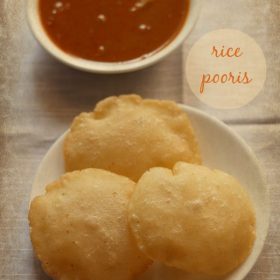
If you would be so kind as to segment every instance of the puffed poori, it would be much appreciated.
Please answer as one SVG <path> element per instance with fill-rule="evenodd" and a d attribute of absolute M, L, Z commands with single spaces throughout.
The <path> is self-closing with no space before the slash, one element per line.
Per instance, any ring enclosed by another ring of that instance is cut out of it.
<path fill-rule="evenodd" d="M 76 117 L 72 123 L 70 131 L 67 135 L 64 144 L 64 154 L 66 170 L 68 171 L 79 170 L 90 167 L 108 170 L 118 174 L 126 176 L 133 180 L 137 181 L 144 172 L 150 168 L 158 166 L 172 168 L 176 162 L 181 161 L 200 164 L 201 160 L 198 145 L 191 125 L 186 113 L 181 110 L 174 102 L 157 100 L 143 99 L 139 96 L 135 95 L 125 95 L 117 97 L 110 97 L 98 103 L 94 111 L 89 113 L 83 113 Z"/>
<path fill-rule="evenodd" d="M 167 265 L 181 269 L 191 273 L 200 273 L 206 275 L 223 275 L 229 273 L 240 265 L 250 253 L 255 239 L 255 215 L 252 204 L 245 190 L 235 178 L 219 170 L 212 170 L 207 167 L 180 162 L 171 170 L 166 168 L 152 168 L 141 177 L 132 196 L 129 209 L 129 222 L 140 249 L 153 260 L 158 260 Z"/>
<path fill-rule="evenodd" d="M 127 209 L 129 200 L 136 184 L 125 177 L 106 171 L 94 169 L 81 170 L 64 175 L 57 181 L 47 186 L 45 195 L 37 197 L 33 200 L 30 207 L 29 217 L 32 243 L 37 256 L 40 260 L 45 271 L 54 279 L 69 280 L 106 280 L 110 279 L 121 280 L 130 280 L 145 269 L 150 262 L 138 248 L 129 228 L 127 218 Z"/>

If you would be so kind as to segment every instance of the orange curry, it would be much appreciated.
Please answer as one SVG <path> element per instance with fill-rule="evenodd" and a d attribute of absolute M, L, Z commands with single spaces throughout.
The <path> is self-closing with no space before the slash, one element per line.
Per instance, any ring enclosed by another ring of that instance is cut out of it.
<path fill-rule="evenodd" d="M 189 6 L 189 0 L 39 0 L 39 10 L 42 23 L 48 35 L 57 46 L 64 51 L 75 56 L 96 61 L 109 62 L 118 62 L 136 59 L 140 59 L 160 49 L 171 41 L 178 33 L 182 27 L 187 17 Z"/>

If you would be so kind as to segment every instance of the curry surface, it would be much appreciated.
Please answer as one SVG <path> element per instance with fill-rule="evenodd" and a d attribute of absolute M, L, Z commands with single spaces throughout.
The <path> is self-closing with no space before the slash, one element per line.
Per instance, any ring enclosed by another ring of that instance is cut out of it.
<path fill-rule="evenodd" d="M 144 57 L 168 44 L 178 33 L 182 27 L 187 17 L 189 6 L 188 0 L 150 0 L 152 1 L 120 0 L 40 0 L 39 5 L 39 10 L 42 23 L 48 35 L 57 46 L 69 54 L 83 58 L 97 61 L 110 62 L 125 61 Z M 141 3 L 148 2 L 141 7 Z"/>

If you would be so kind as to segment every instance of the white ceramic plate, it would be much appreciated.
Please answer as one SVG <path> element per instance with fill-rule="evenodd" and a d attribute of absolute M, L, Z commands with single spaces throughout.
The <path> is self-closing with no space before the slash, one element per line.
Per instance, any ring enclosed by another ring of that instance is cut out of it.
<path fill-rule="evenodd" d="M 210 167 L 220 169 L 238 178 L 242 184 L 246 187 L 253 201 L 256 210 L 257 224 L 257 238 L 252 252 L 248 259 L 236 271 L 223 279 L 230 280 L 240 280 L 244 278 L 251 269 L 256 261 L 263 247 L 267 233 L 269 221 L 269 208 L 268 191 L 264 183 L 262 173 L 255 157 L 248 145 L 234 132 L 227 126 L 218 120 L 196 109 L 181 104 L 182 109 L 188 113 L 198 139 L 204 164 Z M 31 198 L 44 193 L 45 186 L 59 177 L 65 171 L 64 167 L 63 152 L 63 142 L 65 135 L 64 133 L 53 145 L 47 153 L 40 165 L 33 184 Z M 165 267 L 159 264 L 155 264 L 143 275 L 138 280 L 183 280 L 206 279 L 201 276 L 188 275 L 180 271 Z"/>

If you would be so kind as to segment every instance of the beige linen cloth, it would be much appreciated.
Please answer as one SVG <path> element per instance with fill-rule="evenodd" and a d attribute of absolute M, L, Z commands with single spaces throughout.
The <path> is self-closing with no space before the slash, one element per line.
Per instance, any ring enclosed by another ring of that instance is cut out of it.
<path fill-rule="evenodd" d="M 280 155 L 280 70 L 279 56 L 280 42 L 280 0 L 237 0 L 233 1 L 213 0 L 205 1 L 199 20 L 183 47 L 158 64 L 142 71 L 128 74 L 103 76 L 84 73 L 69 68 L 56 61 L 45 52 L 32 37 L 25 20 L 25 0 L 0 0 L 0 7 L 0 280 L 24 280 L 47 279 L 33 255 L 29 238 L 27 216 L 30 189 L 37 166 L 45 153 L 58 136 L 66 129 L 75 115 L 82 111 L 91 110 L 100 99 L 113 94 L 136 92 L 144 97 L 170 99 L 199 108 L 219 118 L 227 123 L 245 139 L 255 152 L 267 176 L 267 183 L 271 193 L 271 224 L 265 247 L 256 265 L 246 279 L 251 280 L 280 280 L 280 189 L 279 185 L 280 179 L 279 169 Z M 215 110 L 204 105 L 194 97 L 184 79 L 183 68 L 185 57 L 193 43 L 205 33 L 220 28 L 237 28 L 254 37 L 264 51 L 268 65 L 267 80 L 261 93 L 252 103 L 238 110 L 227 111 Z"/>

